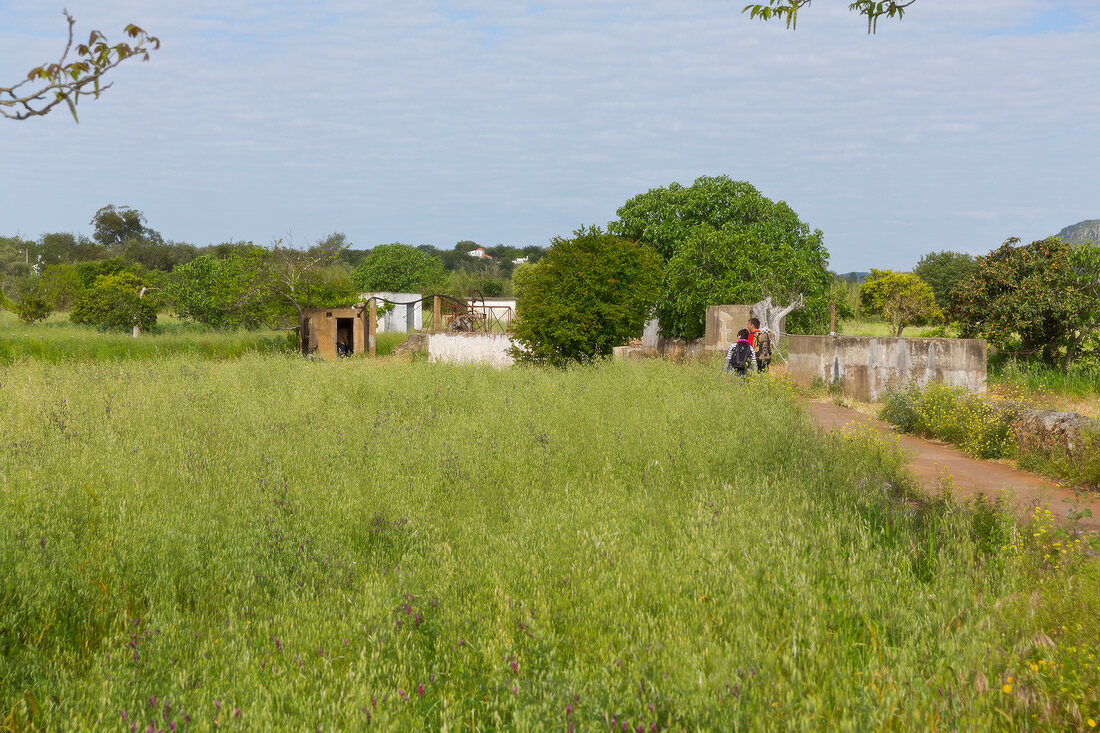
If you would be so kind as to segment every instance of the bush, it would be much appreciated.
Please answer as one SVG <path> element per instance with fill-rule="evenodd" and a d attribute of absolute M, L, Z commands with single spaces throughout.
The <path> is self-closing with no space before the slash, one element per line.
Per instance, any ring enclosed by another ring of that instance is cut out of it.
<path fill-rule="evenodd" d="M 117 328 L 129 328 L 136 325 L 146 330 L 156 325 L 158 305 L 157 298 L 151 293 L 142 294 L 145 283 L 133 273 L 123 273 L 100 276 L 91 288 L 80 297 L 69 318 L 73 323 L 97 326 L 102 329 Z"/>
<path fill-rule="evenodd" d="M 936 438 L 957 445 L 970 455 L 985 459 L 1009 457 L 1015 453 L 1015 438 L 1012 426 L 1014 414 L 1010 408 L 994 405 L 965 390 L 940 383 L 931 383 L 924 387 L 914 387 L 888 393 L 879 416 L 904 432 Z"/>
<path fill-rule="evenodd" d="M 518 322 L 514 330 L 520 346 L 514 354 L 518 360 L 562 366 L 610 355 L 611 349 L 639 335 L 656 299 L 660 274 L 660 260 L 655 251 L 648 246 L 605 233 L 598 226 L 577 231 L 572 239 L 555 239 L 550 253 L 536 264 L 525 267 L 522 276 L 522 297 L 518 303 Z"/>
<path fill-rule="evenodd" d="M 52 310 L 51 306 L 45 299 L 35 296 L 28 296 L 23 299 L 16 308 L 16 314 L 22 324 L 29 324 L 46 319 L 51 314 Z"/>

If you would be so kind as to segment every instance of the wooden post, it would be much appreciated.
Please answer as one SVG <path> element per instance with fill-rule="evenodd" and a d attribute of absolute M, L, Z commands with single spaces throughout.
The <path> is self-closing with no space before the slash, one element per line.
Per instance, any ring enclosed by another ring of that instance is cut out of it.
<path fill-rule="evenodd" d="M 368 327 L 367 339 L 368 351 L 368 357 L 376 357 L 377 309 L 376 299 L 372 297 L 369 302 L 369 310 L 367 327 Z"/>
<path fill-rule="evenodd" d="M 836 302 L 831 300 L 830 307 L 830 334 L 835 335 L 836 333 Z"/>
<path fill-rule="evenodd" d="M 441 299 L 439 295 L 435 295 L 433 298 L 433 307 L 432 316 L 433 320 L 432 327 L 433 331 L 442 331 L 442 316 Z"/>

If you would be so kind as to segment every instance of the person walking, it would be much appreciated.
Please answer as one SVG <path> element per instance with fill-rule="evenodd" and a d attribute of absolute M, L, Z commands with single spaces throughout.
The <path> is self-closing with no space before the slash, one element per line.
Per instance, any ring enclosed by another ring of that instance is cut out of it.
<path fill-rule="evenodd" d="M 755 371 L 757 369 L 756 356 L 750 340 L 750 335 L 747 329 L 741 329 L 738 333 L 738 340 L 730 346 L 727 352 L 726 366 L 723 371 L 724 374 L 732 372 L 743 378 L 750 368 Z"/>
<path fill-rule="evenodd" d="M 766 328 L 761 329 L 759 319 L 753 316 L 749 321 L 750 340 L 753 346 L 757 370 L 761 372 L 767 372 L 769 367 L 772 355 L 772 343 L 770 330 Z"/>

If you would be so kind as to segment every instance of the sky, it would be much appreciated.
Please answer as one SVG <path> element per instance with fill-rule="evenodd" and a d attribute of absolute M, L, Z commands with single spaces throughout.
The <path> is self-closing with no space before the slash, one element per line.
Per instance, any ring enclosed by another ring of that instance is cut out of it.
<path fill-rule="evenodd" d="M 138 208 L 166 239 L 202 245 L 243 240 L 304 246 L 340 231 L 359 249 L 393 241 L 449 248 L 459 241 L 542 247 L 584 225 L 606 224 L 625 201 L 652 188 L 716 174 L 750 182 L 771 199 L 785 201 L 811 226 L 822 230 L 834 272 L 913 268 L 923 253 L 948 249 L 982 255 L 1013 235 L 1030 242 L 1084 219 L 1100 218 L 1100 3 L 1095 0 L 917 0 L 902 20 L 882 20 L 875 36 L 843 0 L 819 0 L 801 13 L 796 31 L 741 14 L 746 0 L 458 0 L 186 0 L 77 0 L 68 2 L 79 40 L 96 28 L 114 42 L 131 21 L 162 39 L 149 62 L 130 60 L 112 72 L 113 88 L 79 104 L 79 124 L 63 109 L 21 123 L 0 119 L 0 234 L 34 238 L 54 230 L 90 234 L 93 213 L 106 204 Z M 32 67 L 60 56 L 66 33 L 61 4 L 39 0 L 0 0 L 0 84 L 13 85 Z"/>

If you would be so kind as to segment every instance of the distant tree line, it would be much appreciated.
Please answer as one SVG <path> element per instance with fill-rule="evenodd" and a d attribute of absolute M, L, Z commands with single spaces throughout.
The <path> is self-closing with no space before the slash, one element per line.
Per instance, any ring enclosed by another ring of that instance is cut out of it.
<path fill-rule="evenodd" d="M 451 250 L 394 243 L 359 251 L 339 232 L 300 249 L 278 241 L 263 247 L 250 242 L 227 242 L 201 247 L 189 243 L 169 241 L 149 225 L 143 212 L 130 207 L 109 205 L 99 209 L 91 219 L 92 236 L 65 232 L 47 233 L 33 240 L 16 236 L 0 237 L 0 307 L 9 307 L 28 322 L 44 318 L 54 311 L 69 312 L 72 321 L 108 327 L 152 327 L 161 309 L 216 328 L 293 327 L 304 308 L 347 305 L 365 291 L 443 293 L 463 297 L 479 293 L 487 297 L 512 294 L 511 278 L 518 259 L 536 263 L 545 253 L 544 247 L 486 246 L 486 259 L 468 254 L 479 247 L 474 241 L 461 241 Z M 140 302 L 136 305 L 120 295 L 131 291 Z M 114 313 L 107 305 L 118 302 Z"/>

